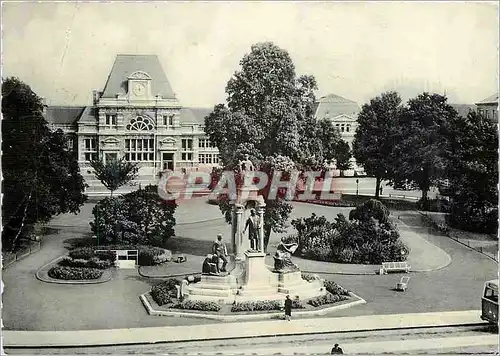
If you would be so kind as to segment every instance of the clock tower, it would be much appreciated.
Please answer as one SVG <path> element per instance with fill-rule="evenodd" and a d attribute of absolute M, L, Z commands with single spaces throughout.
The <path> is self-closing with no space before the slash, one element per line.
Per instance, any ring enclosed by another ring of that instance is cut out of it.
<path fill-rule="evenodd" d="M 129 100 L 146 100 L 151 98 L 151 79 L 150 75 L 145 72 L 141 71 L 137 71 L 128 76 L 128 92 Z"/>

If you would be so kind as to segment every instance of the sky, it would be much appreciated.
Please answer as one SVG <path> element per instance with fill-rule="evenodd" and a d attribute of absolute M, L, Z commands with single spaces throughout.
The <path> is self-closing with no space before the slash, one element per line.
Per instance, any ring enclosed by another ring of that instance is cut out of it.
<path fill-rule="evenodd" d="M 239 68 L 239 62 L 254 43 L 272 41 L 290 53 L 298 74 L 313 74 L 318 82 L 317 97 L 333 93 L 363 104 L 386 90 L 397 90 L 405 100 L 424 91 L 446 93 L 451 103 L 474 103 L 498 92 L 498 8 L 495 2 L 246 2 L 201 2 L 85 3 L 64 2 L 56 3 L 2 3 L 2 77 L 16 76 L 25 82 L 51 105 L 91 105 L 92 89 L 102 90 L 117 54 L 157 54 L 176 95 L 183 106 L 209 107 L 225 101 L 225 84 Z"/>

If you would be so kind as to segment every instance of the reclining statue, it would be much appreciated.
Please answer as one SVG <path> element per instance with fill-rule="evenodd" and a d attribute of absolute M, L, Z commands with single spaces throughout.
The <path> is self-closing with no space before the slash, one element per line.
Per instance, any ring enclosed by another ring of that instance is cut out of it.
<path fill-rule="evenodd" d="M 273 256 L 274 260 L 274 267 L 275 271 L 282 272 L 290 272 L 299 271 L 299 267 L 291 261 L 291 255 L 295 252 L 298 247 L 298 243 L 292 243 L 286 244 L 283 237 L 280 243 L 277 248 L 275 255 Z"/>

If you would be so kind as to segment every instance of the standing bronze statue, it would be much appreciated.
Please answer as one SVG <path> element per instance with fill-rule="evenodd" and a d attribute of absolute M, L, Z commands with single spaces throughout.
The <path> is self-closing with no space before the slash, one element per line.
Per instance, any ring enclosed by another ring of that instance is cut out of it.
<path fill-rule="evenodd" d="M 259 245 L 258 241 L 259 241 L 260 226 L 261 222 L 259 216 L 258 217 L 256 213 L 254 208 L 250 210 L 250 215 L 247 220 L 246 223 L 243 233 L 245 233 L 248 228 L 249 233 L 248 237 L 250 241 L 250 248 L 253 250 L 258 250 L 259 248 L 258 244 Z"/>

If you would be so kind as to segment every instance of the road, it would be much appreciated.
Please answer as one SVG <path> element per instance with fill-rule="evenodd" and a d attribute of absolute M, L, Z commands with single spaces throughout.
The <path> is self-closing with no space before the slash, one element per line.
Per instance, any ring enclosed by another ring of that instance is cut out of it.
<path fill-rule="evenodd" d="M 442 354 L 471 353 L 494 354 L 498 347 L 498 336 L 497 331 L 486 325 L 474 326 L 407 329 L 361 332 L 274 337 L 188 342 L 161 344 L 134 345 L 86 348 L 70 348 L 20 349 L 6 349 L 7 354 L 96 354 L 100 355 L 111 354 L 159 354 L 163 355 L 176 354 L 201 355 L 266 355 L 281 354 L 285 355 L 302 354 L 327 354 L 335 342 L 341 345 L 345 354 L 389 353 L 402 354 Z"/>

